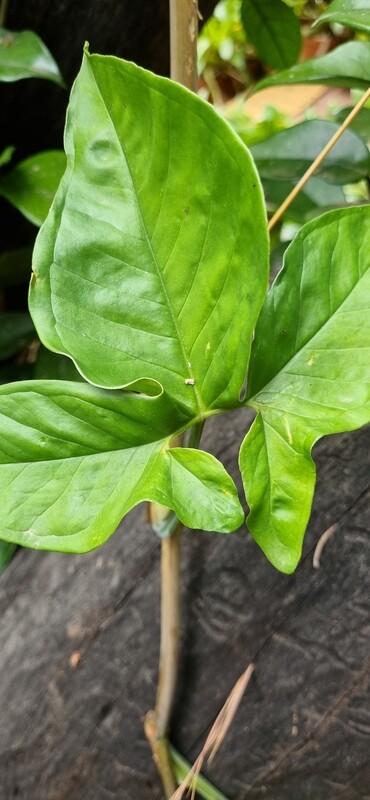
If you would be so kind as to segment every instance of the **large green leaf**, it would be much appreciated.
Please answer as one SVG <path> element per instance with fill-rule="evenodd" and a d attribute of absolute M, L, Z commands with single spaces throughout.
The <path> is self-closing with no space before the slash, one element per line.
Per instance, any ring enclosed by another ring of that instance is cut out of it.
<path fill-rule="evenodd" d="M 83 552 L 100 545 L 113 533 L 124 514 L 143 500 L 159 502 L 174 510 L 183 523 L 192 527 L 227 532 L 239 527 L 244 517 L 233 482 L 220 463 L 212 456 L 196 450 L 170 449 L 171 435 L 176 426 L 179 430 L 187 421 L 180 410 L 164 394 L 154 397 L 102 390 L 87 384 L 57 381 L 10 384 L 0 388 L 0 535 L 4 540 L 39 549 L 50 549 L 68 552 Z"/>
<path fill-rule="evenodd" d="M 310 120 L 301 123 L 279 133 L 253 146 L 251 150 L 262 179 L 281 181 L 292 180 L 300 178 L 340 126 L 324 120 Z M 370 170 L 370 155 L 367 147 L 361 138 L 351 131 L 345 131 L 317 170 L 316 175 L 320 176 L 326 180 L 336 184 L 348 184 L 367 178 Z"/>
<path fill-rule="evenodd" d="M 301 44 L 300 22 L 294 12 L 280 0 L 242 0 L 241 11 L 241 18 L 249 40 L 253 45 L 264 62 L 274 68 L 283 69 L 294 64 L 299 55 Z"/>
<path fill-rule="evenodd" d="M 34 254 L 34 271 L 29 304 L 40 338 L 48 348 L 71 356 L 86 379 L 98 385 L 116 389 L 143 376 L 155 379 L 193 414 L 203 415 L 210 409 L 237 405 L 247 366 L 252 334 L 266 289 L 268 269 L 266 219 L 260 182 L 247 149 L 229 126 L 209 105 L 177 84 L 116 58 L 85 55 L 82 68 L 72 92 L 66 127 L 67 169 L 48 218 L 39 235 Z"/>
<path fill-rule="evenodd" d="M 322 56 L 299 63 L 291 68 L 265 78 L 256 84 L 253 91 L 257 91 L 274 85 L 297 84 L 318 84 L 366 90 L 370 82 L 370 48 L 369 43 L 351 41 Z"/>
<path fill-rule="evenodd" d="M 0 81 L 11 82 L 26 78 L 41 78 L 50 80 L 64 87 L 64 84 L 59 69 L 53 57 L 41 39 L 32 31 L 13 32 L 0 27 Z"/>
<path fill-rule="evenodd" d="M 370 0 L 333 0 L 328 7 L 316 20 L 313 27 L 318 27 L 324 24 L 340 24 L 351 28 L 370 32 Z"/>
<path fill-rule="evenodd" d="M 330 212 L 303 227 L 286 251 L 284 267 L 269 292 L 258 323 L 252 352 L 248 386 L 248 404 L 257 410 L 258 415 L 241 448 L 240 463 L 250 514 L 247 522 L 252 534 L 274 565 L 285 572 L 291 572 L 299 561 L 304 533 L 309 517 L 315 481 L 315 468 L 310 453 L 313 444 L 322 436 L 356 428 L 370 421 L 370 206 Z"/>
<path fill-rule="evenodd" d="M 28 219 L 37 226 L 41 225 L 47 216 L 53 199 L 64 171 L 66 162 L 64 152 L 56 150 L 41 152 L 24 160 L 6 174 L 0 177 L 0 194 L 15 206 Z"/>

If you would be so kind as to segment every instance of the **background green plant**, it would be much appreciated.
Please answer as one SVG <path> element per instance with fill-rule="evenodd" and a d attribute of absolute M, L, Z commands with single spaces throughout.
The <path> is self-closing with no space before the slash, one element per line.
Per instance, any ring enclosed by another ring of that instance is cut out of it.
<path fill-rule="evenodd" d="M 0 255 L 0 299 L 1 303 L 0 348 L 0 382 L 18 380 L 30 377 L 34 374 L 37 352 L 34 346 L 37 340 L 37 335 L 27 308 L 26 297 L 22 290 L 28 283 L 31 271 L 32 235 L 29 235 L 30 245 L 21 247 L 16 240 L 13 250 L 3 249 Z M 4 149 L 0 157 L 0 195 L 15 207 L 30 222 L 39 227 L 46 217 L 59 182 L 65 168 L 65 157 L 62 151 L 41 152 L 20 161 L 13 167 L 12 162 L 17 157 L 15 142 Z M 64 85 L 58 66 L 49 51 L 39 37 L 32 31 L 13 32 L 1 26 L 0 31 L 0 82 L 9 83 L 29 78 L 44 79 L 63 87 Z M 6 566 L 13 554 L 15 548 L 0 540 L 0 569 Z"/>

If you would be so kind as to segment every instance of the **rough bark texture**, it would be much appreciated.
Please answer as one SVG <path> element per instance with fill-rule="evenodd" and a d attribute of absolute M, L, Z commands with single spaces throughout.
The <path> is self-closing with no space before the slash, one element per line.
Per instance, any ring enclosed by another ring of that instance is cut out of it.
<path fill-rule="evenodd" d="M 302 564 L 292 578 L 276 573 L 244 531 L 230 537 L 189 531 L 184 537 L 183 576 L 183 628 L 182 671 L 172 733 L 173 742 L 191 759 L 197 754 L 206 732 L 238 675 L 252 659 L 257 668 L 230 732 L 209 774 L 231 800 L 263 799 L 274 800 L 370 800 L 370 718 L 369 695 L 370 669 L 368 578 L 369 559 L 370 429 L 324 440 L 316 449 L 319 483 Z M 0 651 L 2 655 L 0 686 L 0 800 L 158 800 L 162 796 L 140 719 L 154 703 L 159 633 L 159 545 L 146 527 L 143 510 L 137 510 L 103 549 L 82 557 L 20 551 L 0 580 Z M 208 427 L 207 444 L 235 474 L 237 446 L 246 424 L 240 414 L 231 414 Z M 339 528 L 324 549 L 319 571 L 312 568 L 312 549 L 320 534 L 336 520 Z"/>

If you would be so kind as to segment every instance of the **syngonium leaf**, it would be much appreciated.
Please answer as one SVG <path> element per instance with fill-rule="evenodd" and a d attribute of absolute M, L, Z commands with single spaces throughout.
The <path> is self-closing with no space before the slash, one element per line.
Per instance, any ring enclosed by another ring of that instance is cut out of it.
<path fill-rule="evenodd" d="M 41 152 L 25 159 L 4 175 L 0 176 L 0 194 L 16 207 L 29 221 L 38 226 L 43 223 L 48 213 L 57 188 L 65 169 L 65 155 L 61 150 Z"/>
<path fill-rule="evenodd" d="M 318 27 L 324 24 L 331 24 L 335 23 L 355 29 L 370 32 L 370 0 L 334 0 L 330 4 L 317 19 L 313 24 L 313 28 Z"/>
<path fill-rule="evenodd" d="M 113 57 L 91 56 L 87 53 L 72 92 L 66 127 L 67 169 L 46 222 L 40 232 L 34 254 L 34 275 L 30 295 L 30 309 L 42 342 L 50 349 L 71 356 L 84 377 L 98 386 L 115 389 L 144 376 L 156 380 L 194 416 L 237 405 L 246 371 L 253 331 L 267 286 L 268 264 L 266 218 L 260 182 L 247 149 L 225 121 L 205 102 L 175 83 Z"/>
<path fill-rule="evenodd" d="M 0 81 L 11 82 L 26 78 L 41 78 L 50 80 L 62 86 L 64 83 L 57 64 L 42 40 L 32 31 L 15 32 L 0 28 Z"/>
<path fill-rule="evenodd" d="M 303 537 L 309 517 L 315 481 L 315 466 L 310 454 L 313 444 L 322 436 L 354 429 L 368 422 L 370 416 L 370 206 L 330 212 L 303 227 L 286 251 L 283 269 L 269 292 L 258 322 L 251 358 L 247 403 L 259 412 L 242 445 L 240 463 L 250 514 L 247 522 L 252 534 L 272 563 L 283 572 L 292 572 L 300 559 Z"/>
<path fill-rule="evenodd" d="M 2 433 L 0 443 L 0 529 L 3 540 L 39 549 L 60 550 L 64 552 L 84 552 L 100 545 L 113 533 L 124 514 L 143 500 L 158 502 L 173 510 L 185 525 L 228 533 L 239 527 L 244 518 L 234 482 L 214 456 L 197 450 L 170 447 L 174 429 L 181 430 L 188 420 L 178 406 L 163 394 L 151 397 L 118 391 L 106 391 L 87 384 L 61 381 L 32 381 L 0 387 L 0 417 Z"/>
<path fill-rule="evenodd" d="M 282 69 L 295 63 L 299 55 L 301 44 L 300 22 L 294 12 L 279 0 L 242 0 L 241 11 L 241 19 L 249 40 L 254 46 L 264 62 L 274 68 Z"/>
<path fill-rule="evenodd" d="M 339 125 L 323 120 L 308 120 L 276 134 L 252 147 L 251 151 L 258 168 L 261 178 L 270 181 L 292 180 L 300 178 L 338 129 Z M 335 184 L 348 184 L 367 178 L 370 170 L 370 155 L 367 147 L 361 138 L 351 131 L 345 131 L 318 169 L 315 174 Z"/>
<path fill-rule="evenodd" d="M 370 48 L 368 43 L 351 41 L 336 48 L 330 53 L 297 64 L 288 69 L 282 71 L 261 80 L 253 87 L 253 92 L 261 90 L 270 86 L 290 84 L 319 84 L 349 88 L 357 88 L 366 91 L 370 82 Z"/>

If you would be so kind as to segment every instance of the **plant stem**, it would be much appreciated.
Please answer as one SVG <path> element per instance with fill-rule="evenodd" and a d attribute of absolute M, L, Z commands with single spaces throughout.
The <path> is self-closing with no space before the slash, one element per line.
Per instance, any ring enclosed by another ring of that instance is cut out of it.
<path fill-rule="evenodd" d="M 370 98 L 370 86 L 363 96 L 354 107 L 336 132 L 316 158 L 288 196 L 277 210 L 270 220 L 268 226 L 270 232 L 274 227 L 313 174 L 324 160 L 327 155 L 334 146 L 365 104 Z"/>
<path fill-rule="evenodd" d="M 179 645 L 180 599 L 179 581 L 181 532 L 182 525 L 178 522 L 178 527 L 170 537 L 161 540 L 161 632 L 159 674 L 155 709 L 146 715 L 144 726 L 146 735 L 151 747 L 154 759 L 161 777 L 166 799 L 170 798 L 176 790 L 177 784 L 174 776 L 167 734 L 173 706 L 176 688 Z"/>
<path fill-rule="evenodd" d="M 162 536 L 161 541 L 161 631 L 159 676 L 155 709 L 147 714 L 144 723 L 144 728 L 160 775 L 167 800 L 173 795 L 177 788 L 167 736 L 174 700 L 176 688 L 179 651 L 180 603 L 180 548 L 182 524 L 177 520 L 173 512 L 156 504 L 150 504 L 150 517 L 157 533 Z M 169 0 L 170 12 L 171 78 L 191 90 L 197 90 L 197 49 L 198 9 L 197 0 Z M 198 445 L 203 425 L 197 425 L 195 433 L 190 434 L 191 447 Z"/>
<path fill-rule="evenodd" d="M 180 522 L 178 528 L 170 538 L 162 540 L 161 547 L 161 580 L 162 586 L 161 609 L 161 626 L 162 634 L 160 648 L 160 663 L 159 672 L 160 678 L 157 689 L 156 714 L 157 734 L 159 738 L 163 738 L 167 735 L 168 726 L 173 706 L 176 684 L 179 649 L 180 597 L 179 584 L 181 531 L 182 527 Z"/>
<path fill-rule="evenodd" d="M 198 5 L 197 0 L 169 0 L 170 4 L 170 37 L 171 59 L 171 78 L 191 90 L 196 91 L 197 87 L 197 44 L 198 22 Z"/>

